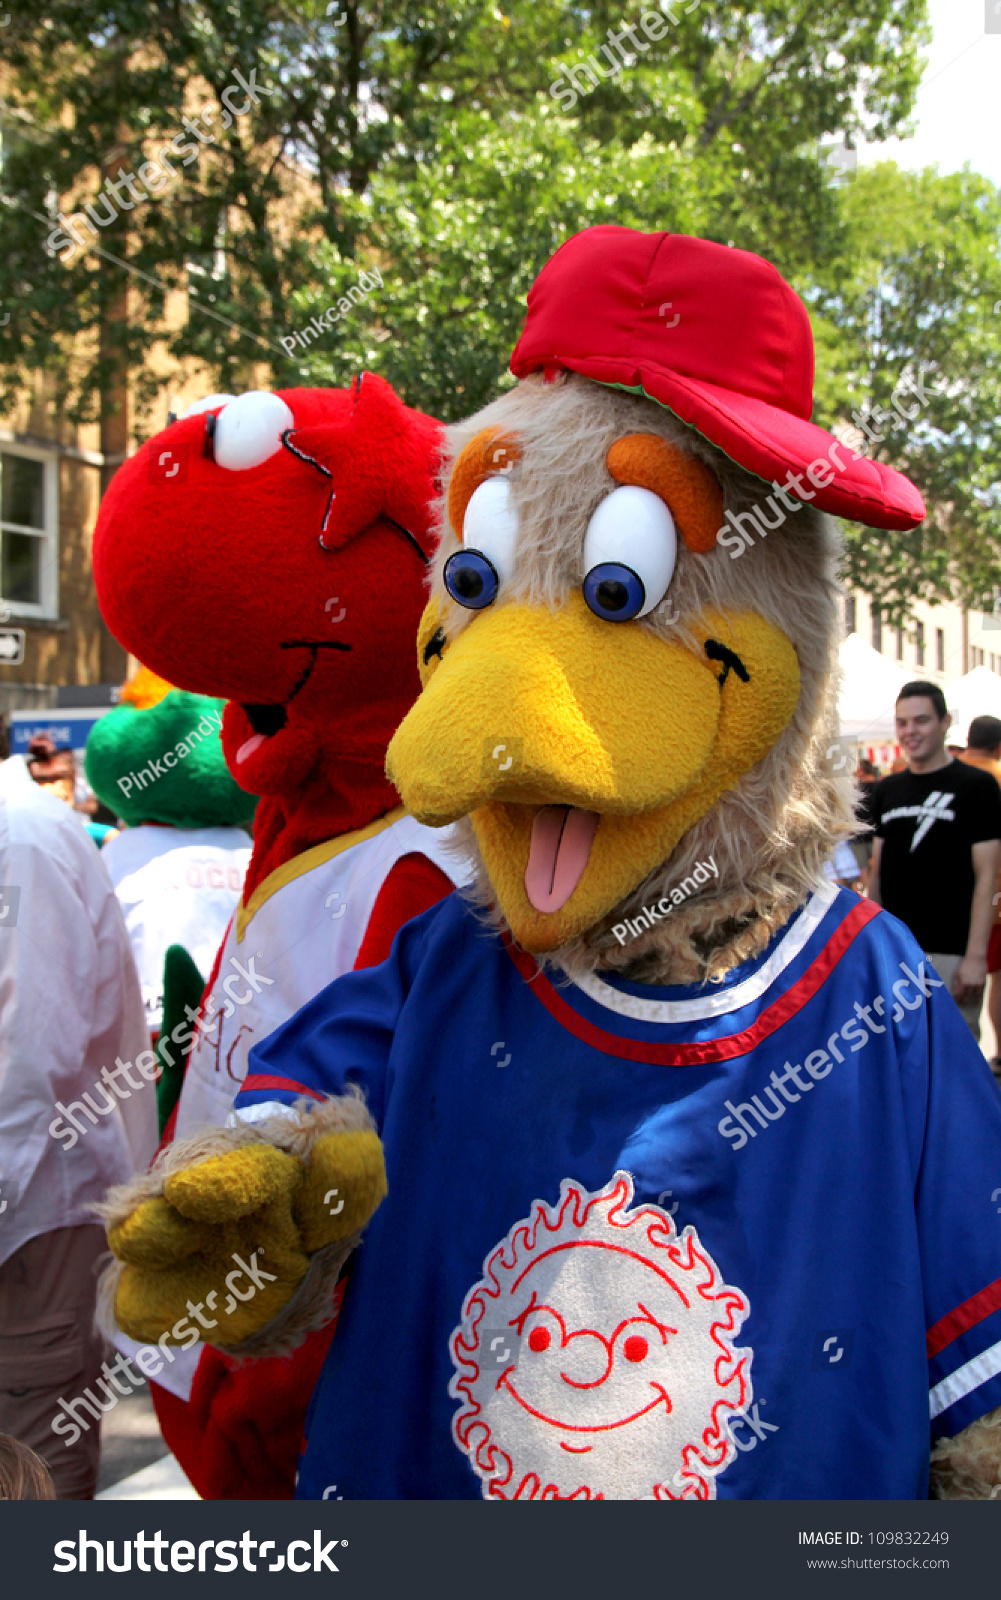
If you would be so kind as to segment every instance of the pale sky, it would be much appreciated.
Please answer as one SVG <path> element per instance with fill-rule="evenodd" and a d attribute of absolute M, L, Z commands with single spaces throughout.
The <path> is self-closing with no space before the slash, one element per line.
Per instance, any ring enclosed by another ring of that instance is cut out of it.
<path fill-rule="evenodd" d="M 861 163 L 890 156 L 902 166 L 916 168 L 937 164 L 943 174 L 957 171 L 966 163 L 1001 186 L 1001 0 L 929 0 L 929 15 L 934 37 L 927 53 L 928 62 L 917 98 L 915 138 L 860 148 Z M 985 33 L 985 19 L 989 8 L 998 33 Z"/>

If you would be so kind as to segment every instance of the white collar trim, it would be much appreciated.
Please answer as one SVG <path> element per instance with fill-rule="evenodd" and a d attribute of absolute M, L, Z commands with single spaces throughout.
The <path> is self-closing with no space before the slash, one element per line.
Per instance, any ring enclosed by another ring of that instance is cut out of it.
<path fill-rule="evenodd" d="M 576 987 L 604 1008 L 632 1019 L 655 1024 L 674 1024 L 714 1018 L 736 1011 L 760 998 L 800 953 L 839 893 L 838 885 L 826 884 L 813 894 L 790 929 L 780 940 L 764 964 L 746 979 L 730 987 L 721 986 L 716 992 L 695 999 L 662 1001 L 643 998 L 618 990 L 593 973 L 572 980 Z"/>

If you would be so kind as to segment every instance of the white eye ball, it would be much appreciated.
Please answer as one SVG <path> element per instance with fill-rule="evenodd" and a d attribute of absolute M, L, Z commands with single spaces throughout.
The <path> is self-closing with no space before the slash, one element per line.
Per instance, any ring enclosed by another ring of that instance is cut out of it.
<path fill-rule="evenodd" d="M 590 608 L 605 620 L 623 621 L 646 615 L 658 605 L 670 584 L 677 558 L 677 534 L 671 512 L 659 495 L 638 486 L 626 485 L 614 490 L 599 505 L 590 520 L 582 549 L 585 571 L 584 594 Z"/>
<path fill-rule="evenodd" d="M 180 419 L 200 414 L 206 411 L 215 409 L 231 402 L 237 398 L 233 395 L 224 393 L 217 393 L 205 397 L 191 404 L 184 412 L 180 413 Z"/>
<path fill-rule="evenodd" d="M 267 391 L 249 391 L 227 403 L 217 417 L 212 446 L 214 459 L 219 466 L 232 471 L 248 470 L 259 465 L 279 451 L 282 432 L 295 426 L 295 419 L 290 409 L 278 395 Z"/>
<path fill-rule="evenodd" d="M 505 476 L 497 475 L 489 478 L 479 485 L 468 501 L 463 521 L 462 537 L 464 548 L 482 553 L 494 568 L 501 583 L 510 580 L 514 567 L 514 553 L 519 524 L 517 513 L 510 501 L 510 486 Z"/>

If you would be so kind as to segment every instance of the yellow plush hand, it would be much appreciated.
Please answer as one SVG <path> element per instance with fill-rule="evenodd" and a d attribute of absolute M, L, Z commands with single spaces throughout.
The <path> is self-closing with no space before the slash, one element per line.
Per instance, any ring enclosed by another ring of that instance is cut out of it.
<path fill-rule="evenodd" d="M 371 1131 L 329 1132 L 320 1137 L 313 1146 L 304 1180 L 295 1193 L 293 1210 L 303 1248 L 309 1256 L 326 1244 L 348 1236 L 367 1222 L 386 1195 L 387 1187 L 382 1147 L 377 1135 Z"/>
<path fill-rule="evenodd" d="M 193 1330 L 207 1342 L 222 1348 L 237 1346 L 268 1323 L 293 1295 L 306 1274 L 314 1251 L 350 1236 L 367 1222 L 387 1191 L 382 1149 L 376 1133 L 367 1130 L 324 1134 L 315 1141 L 307 1162 L 265 1143 L 250 1144 L 198 1162 L 166 1178 L 162 1197 L 145 1200 L 123 1221 L 108 1229 L 109 1246 L 123 1265 L 114 1303 L 119 1328 L 138 1341 L 191 1345 Z"/>

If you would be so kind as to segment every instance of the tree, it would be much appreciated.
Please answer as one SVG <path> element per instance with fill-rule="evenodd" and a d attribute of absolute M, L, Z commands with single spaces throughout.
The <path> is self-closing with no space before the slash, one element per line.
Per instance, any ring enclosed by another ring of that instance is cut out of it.
<path fill-rule="evenodd" d="M 568 235 L 591 222 L 613 221 L 642 227 L 658 225 L 696 232 L 702 211 L 691 168 L 677 151 L 669 159 L 647 139 L 626 150 L 608 150 L 581 136 L 545 104 L 534 117 L 510 116 L 498 125 L 486 112 L 460 113 L 440 141 L 435 161 L 419 164 L 409 182 L 395 175 L 379 174 L 364 202 L 366 238 L 376 241 L 384 285 L 317 335 L 308 331 L 358 281 L 358 266 L 325 246 L 317 257 L 330 287 L 297 296 L 295 324 L 310 341 L 303 352 L 292 351 L 296 382 L 343 384 L 362 367 L 379 371 L 410 400 L 447 420 L 455 420 L 482 406 L 512 380 L 504 369 L 524 318 L 525 298 L 538 269 Z"/>
<path fill-rule="evenodd" d="M 932 170 L 913 175 L 887 163 L 859 171 L 843 190 L 847 247 L 830 263 L 811 293 L 823 357 L 818 384 L 817 421 L 850 426 L 852 412 L 873 435 L 865 452 L 904 471 L 920 488 L 930 512 L 924 523 L 910 534 L 848 528 L 848 581 L 875 597 L 889 622 L 902 622 L 911 599 L 944 600 L 954 596 L 972 607 L 992 609 L 994 587 L 1001 579 L 1001 492 L 997 434 L 1001 403 L 998 357 L 1001 340 L 1001 191 L 971 170 L 945 177 Z"/>
<path fill-rule="evenodd" d="M 356 348 L 396 375 L 412 403 L 468 410 L 498 380 L 511 340 L 517 300 L 558 237 L 605 216 L 655 226 L 679 224 L 765 252 L 785 271 L 815 269 L 843 246 L 839 208 L 817 147 L 827 135 L 898 132 L 914 99 L 926 0 L 869 0 L 863 16 L 854 0 L 831 0 L 820 12 L 795 0 L 741 0 L 729 5 L 667 0 L 626 27 L 619 7 L 516 0 L 503 13 L 487 0 L 424 3 L 288 0 L 56 0 L 10 28 L 4 55 L 4 238 L 0 298 L 14 313 L 0 334 L 4 405 L 39 367 L 52 371 L 57 402 L 84 417 L 126 376 L 146 403 L 169 375 L 149 359 L 158 343 L 174 358 L 198 357 L 212 387 L 238 387 L 256 359 L 267 359 L 274 383 L 296 381 L 302 364 L 282 347 L 299 314 L 328 300 L 367 261 L 397 261 L 402 279 L 398 305 L 371 302 L 318 359 L 339 372 Z M 46 252 L 61 197 L 68 215 L 124 179 L 178 140 L 186 151 L 169 182 L 141 201 L 115 203 L 107 222 L 78 248 Z M 192 313 L 178 330 L 164 316 L 168 290 L 188 287 Z M 115 315 L 128 288 L 128 317 Z"/>
<path fill-rule="evenodd" d="M 795 7 L 771 6 L 765 28 L 753 7 L 686 7 L 665 5 L 662 38 L 652 42 L 635 28 L 631 65 L 612 68 L 622 51 L 600 49 L 616 14 L 608 6 L 578 13 L 576 35 L 550 32 L 552 83 L 544 96 L 532 68 L 546 7 L 534 7 L 527 55 L 519 26 L 502 91 L 490 98 L 491 53 L 479 38 L 438 113 L 434 138 L 380 169 L 359 199 L 357 235 L 374 249 L 386 275 L 385 290 L 301 350 L 291 349 L 295 381 L 343 383 L 359 365 L 375 366 L 413 401 L 451 420 L 482 404 L 505 382 L 504 369 L 522 319 L 525 293 L 542 264 L 567 234 L 600 221 L 691 231 L 764 252 L 788 273 L 814 269 L 844 247 L 840 202 L 817 143 L 836 128 L 880 138 L 906 114 L 917 78 L 924 5 L 876 6 L 861 19 L 836 6 L 807 29 Z M 357 263 L 333 245 L 318 254 L 326 282 L 294 297 L 301 339 L 311 341 L 324 312 L 357 281 Z"/>

